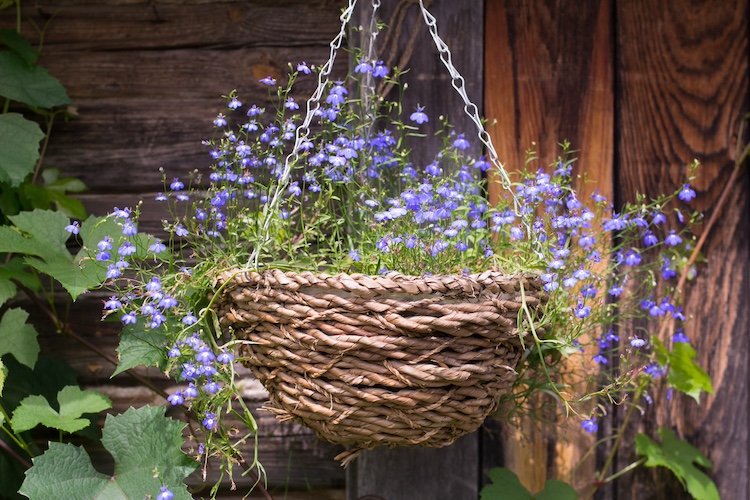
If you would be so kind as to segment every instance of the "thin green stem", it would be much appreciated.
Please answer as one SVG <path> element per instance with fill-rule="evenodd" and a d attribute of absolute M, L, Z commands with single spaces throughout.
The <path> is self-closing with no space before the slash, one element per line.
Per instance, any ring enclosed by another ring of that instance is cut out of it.
<path fill-rule="evenodd" d="M 49 143 L 52 128 L 55 117 L 57 113 L 53 112 L 45 116 L 46 121 L 46 125 L 45 136 L 43 140 L 42 145 L 40 149 L 40 154 L 35 167 L 34 172 L 32 179 L 32 183 L 36 183 L 38 177 L 41 171 L 41 166 L 44 159 L 47 147 Z"/>
<path fill-rule="evenodd" d="M 615 473 L 602 480 L 601 483 L 604 484 L 611 482 L 620 477 L 633 470 L 646 462 L 647 458 L 644 457 L 634 462 Z"/>
<path fill-rule="evenodd" d="M 613 462 L 625 433 L 632 417 L 637 407 L 635 404 L 629 406 L 622 424 L 618 430 L 617 436 L 608 455 L 604 465 L 597 475 L 597 484 L 602 484 L 603 479 Z M 636 391 L 633 401 L 639 400 L 645 387 L 645 383 L 642 382 Z"/>
<path fill-rule="evenodd" d="M 9 429 L 4 424 L 0 426 L 7 435 L 21 448 L 31 457 L 34 456 L 29 447 L 27 443 L 18 435 L 13 432 Z M 10 422 L 10 417 L 3 407 L 4 406 L 0 405 L 0 414 L 2 414 L 4 422 Z"/>

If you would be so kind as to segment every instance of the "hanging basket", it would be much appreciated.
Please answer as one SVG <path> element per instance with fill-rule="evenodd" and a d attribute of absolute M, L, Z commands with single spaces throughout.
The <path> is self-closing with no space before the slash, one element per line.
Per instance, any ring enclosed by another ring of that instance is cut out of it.
<path fill-rule="evenodd" d="M 300 273 L 273 271 L 261 273 L 236 271 L 223 273 L 218 280 L 225 285 L 218 309 L 221 326 L 233 328 L 237 337 L 251 341 L 240 347 L 244 362 L 269 391 L 272 410 L 280 419 L 296 421 L 310 428 L 324 441 L 368 449 L 380 446 L 445 446 L 479 427 L 496 406 L 499 397 L 509 392 L 516 377 L 515 369 L 524 349 L 517 325 L 523 299 L 534 315 L 543 294 L 540 281 L 535 275 L 511 276 L 496 272 L 468 275 L 405 276 L 395 273 L 382 276 Z"/>

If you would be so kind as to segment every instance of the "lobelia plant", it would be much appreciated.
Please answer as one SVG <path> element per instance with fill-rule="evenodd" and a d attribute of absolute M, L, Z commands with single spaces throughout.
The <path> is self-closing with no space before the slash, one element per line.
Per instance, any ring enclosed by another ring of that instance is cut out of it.
<path fill-rule="evenodd" d="M 424 107 L 402 110 L 400 77 L 375 58 L 357 54 L 354 72 L 340 81 L 328 81 L 332 60 L 325 66 L 291 65 L 288 79 L 281 84 L 269 76 L 258 83 L 267 87 L 272 105 L 245 104 L 234 90 L 225 97 L 226 106 L 213 121 L 215 136 L 205 143 L 214 162 L 208 175 L 195 171 L 184 180 L 165 175 L 165 190 L 157 198 L 169 213 L 162 236 L 139 233 L 140 206 L 115 210 L 108 218 L 85 230 L 85 263 L 99 268 L 112 295 L 104 304 L 106 314 L 123 322 L 117 373 L 139 365 L 154 365 L 183 385 L 166 399 L 173 406 L 182 407 L 201 426 L 187 438 L 200 444 L 190 449 L 206 471 L 209 459 L 219 459 L 222 473 L 232 474 L 235 466 L 257 471 L 258 485 L 265 475 L 257 454 L 246 458 L 241 447 L 258 436 L 257 424 L 240 395 L 235 362 L 247 362 L 254 345 L 219 318 L 219 302 L 233 276 L 308 272 L 324 281 L 332 276 L 455 276 L 478 281 L 488 270 L 539 282 L 540 298 L 533 298 L 522 279 L 515 299 L 520 305 L 513 324 L 522 350 L 512 390 L 491 405 L 503 419 L 544 414 L 550 403 L 565 415 L 578 417 L 585 432 L 598 432 L 598 421 L 611 404 L 627 406 L 629 414 L 651 403 L 650 390 L 662 381 L 698 400 L 702 391 L 711 392 L 710 379 L 694 361 L 696 355 L 680 326 L 687 318 L 677 301 L 676 277 L 692 266 L 687 257 L 695 245 L 691 229 L 700 217 L 686 207 L 695 194 L 690 185 L 697 163 L 687 169 L 685 183 L 673 193 L 616 208 L 598 192 L 583 201 L 573 188 L 573 159 L 569 144 L 563 142 L 560 158 L 547 168 L 534 168 L 534 155 L 512 181 L 498 161 L 485 133 L 478 136 L 488 149 L 488 157 L 470 157 L 470 137 L 453 131 L 446 120 L 434 138 L 420 132 L 420 127 L 432 119 Z M 662 445 L 639 435 L 637 452 L 645 456 L 635 464 L 671 467 L 695 497 L 697 469 L 677 456 L 674 437 L 665 430 Z M 497 498 L 511 483 L 521 496 L 524 490 L 510 472 L 495 471 L 481 498 Z M 317 75 L 319 87 L 303 114 L 294 96 L 294 82 Z M 423 139 L 441 144 L 432 163 L 414 166 L 409 156 L 412 146 Z M 371 95 L 371 81 L 383 80 L 399 90 L 396 100 Z M 487 200 L 489 177 L 499 174 L 505 189 L 499 200 Z M 558 481 L 547 484 L 546 495 L 576 495 L 570 486 Z M 610 460 L 594 481 L 599 486 L 624 472 L 609 473 Z M 698 481 L 713 499 L 715 487 L 705 475 Z M 84 229 L 73 221 L 65 229 L 76 235 Z M 627 424 L 617 431 L 616 449 Z M 232 423 L 238 419 L 247 429 L 241 431 Z M 708 464 L 695 450 L 697 463 Z M 159 498 L 170 498 L 166 487 Z"/>

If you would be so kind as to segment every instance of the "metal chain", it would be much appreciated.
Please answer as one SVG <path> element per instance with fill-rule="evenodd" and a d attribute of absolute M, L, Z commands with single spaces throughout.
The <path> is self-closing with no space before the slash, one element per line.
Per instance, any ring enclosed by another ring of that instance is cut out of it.
<path fill-rule="evenodd" d="M 269 240 L 268 229 L 276 208 L 280 202 L 283 191 L 288 187 L 293 163 L 299 159 L 299 152 L 301 144 L 309 137 L 311 121 L 320 107 L 320 100 L 329 82 L 328 78 L 332 70 L 338 52 L 345 37 L 357 0 L 349 0 L 348 6 L 342 13 L 340 17 L 341 25 L 339 32 L 330 43 L 329 57 L 326 63 L 322 66 L 318 75 L 318 85 L 311 97 L 307 100 L 305 117 L 302 124 L 295 130 L 295 142 L 291 152 L 285 159 L 284 167 L 281 173 L 273 195 L 265 206 L 262 236 L 263 240 L 256 245 L 248 260 L 248 266 L 258 270 L 260 250 Z"/>
<path fill-rule="evenodd" d="M 517 213 L 519 213 L 520 205 L 513 191 L 511 181 L 504 167 L 499 160 L 497 153 L 492 143 L 490 135 L 485 129 L 479 115 L 477 106 L 469 99 L 465 87 L 465 80 L 452 63 L 452 56 L 448 47 L 438 34 L 436 19 L 425 7 L 423 0 L 419 0 L 419 5 L 426 25 L 438 51 L 441 60 L 451 76 L 451 84 L 464 102 L 464 111 L 477 127 L 477 135 L 479 139 L 486 148 L 487 154 L 491 162 L 496 168 L 503 187 L 511 196 Z"/>

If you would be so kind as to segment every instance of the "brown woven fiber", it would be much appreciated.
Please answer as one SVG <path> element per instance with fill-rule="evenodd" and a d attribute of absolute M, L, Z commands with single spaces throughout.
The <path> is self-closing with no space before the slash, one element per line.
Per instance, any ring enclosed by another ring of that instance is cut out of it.
<path fill-rule="evenodd" d="M 499 397 L 509 391 L 516 377 L 515 369 L 523 350 L 517 327 L 518 312 L 522 305 L 521 282 L 528 307 L 534 312 L 540 302 L 541 282 L 536 276 L 508 276 L 495 271 L 472 275 L 406 276 L 393 273 L 385 276 L 312 274 L 276 271 L 246 272 L 238 271 L 223 273 L 218 280 L 225 285 L 218 310 L 222 326 L 233 328 L 238 337 L 252 341 L 241 348 L 246 364 L 269 391 L 272 409 L 279 418 L 294 420 L 313 429 L 322 440 L 368 449 L 380 446 L 444 446 L 477 429 L 496 406 Z"/>

